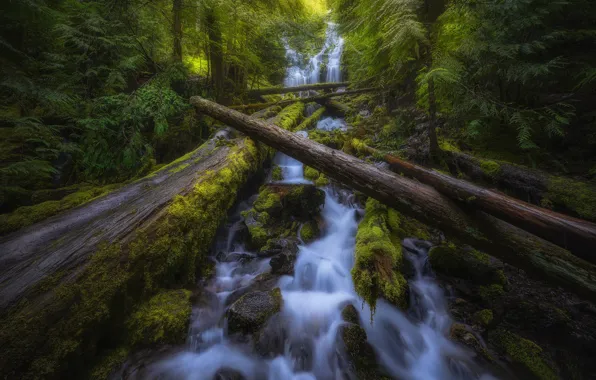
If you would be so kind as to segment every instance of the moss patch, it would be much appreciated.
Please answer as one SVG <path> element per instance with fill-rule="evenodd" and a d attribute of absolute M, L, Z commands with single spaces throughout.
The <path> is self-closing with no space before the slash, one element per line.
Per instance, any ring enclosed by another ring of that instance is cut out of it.
<path fill-rule="evenodd" d="M 570 211 L 582 218 L 596 222 L 596 186 L 590 184 L 572 180 L 561 177 L 552 177 L 548 186 L 548 191 L 542 199 L 542 204 L 545 206 L 553 205 L 555 209 L 561 209 L 564 211 Z"/>
<path fill-rule="evenodd" d="M 304 170 L 304 177 L 314 182 L 315 186 L 319 187 L 323 187 L 329 185 L 329 181 L 327 177 L 322 173 L 315 169 L 307 166 Z"/>
<path fill-rule="evenodd" d="M 150 229 L 137 231 L 131 242 L 123 246 L 119 244 L 103 245 L 91 256 L 83 272 L 72 282 L 63 282 L 54 289 L 45 305 L 29 304 L 26 300 L 17 306 L 1 321 L 0 340 L 3 350 L 0 366 L 7 373 L 19 373 L 26 377 L 71 377 L 92 367 L 99 357 L 98 352 L 128 345 L 124 340 L 127 316 L 136 310 L 135 306 L 150 299 L 161 287 L 177 288 L 196 283 L 196 275 L 202 273 L 208 252 L 218 227 L 235 201 L 237 192 L 260 165 L 263 156 L 252 140 L 246 139 L 244 144 L 229 150 L 225 165 L 214 171 L 205 172 L 195 186 L 184 196 L 176 197 L 159 220 L 150 225 Z M 69 376 L 60 376 L 68 371 Z"/>
<path fill-rule="evenodd" d="M 400 241 L 395 242 L 391 235 L 392 232 L 388 224 L 388 208 L 370 197 L 366 203 L 365 215 L 359 226 L 356 237 L 355 264 L 352 270 L 352 275 L 357 293 L 374 309 L 378 297 L 382 297 L 402 308 L 407 308 L 407 296 L 408 292 L 407 283 L 400 271 L 403 261 Z"/>
<path fill-rule="evenodd" d="M 280 112 L 276 118 L 274 123 L 280 127 L 287 130 L 292 131 L 297 131 L 297 128 L 302 120 L 305 109 L 305 104 L 301 102 L 297 102 L 285 108 Z"/>
<path fill-rule="evenodd" d="M 493 319 L 493 314 L 492 310 L 488 309 L 484 309 L 477 312 L 473 315 L 473 320 L 478 324 L 481 326 L 486 327 L 492 323 Z"/>
<path fill-rule="evenodd" d="M 480 162 L 480 166 L 483 172 L 488 176 L 492 178 L 494 178 L 498 176 L 501 170 L 501 167 L 499 163 L 495 161 L 489 160 L 481 160 Z"/>
<path fill-rule="evenodd" d="M 271 176 L 272 174 L 272 180 L 276 181 L 280 181 L 283 180 L 283 175 L 282 168 L 279 166 L 275 165 L 272 170 Z"/>
<path fill-rule="evenodd" d="M 532 341 L 523 338 L 515 334 L 503 329 L 499 329 L 489 333 L 489 341 L 495 344 L 500 350 L 506 354 L 513 363 L 524 369 L 538 379 L 545 380 L 554 380 L 559 378 L 550 366 L 547 364 L 542 356 L 542 349 Z"/>
<path fill-rule="evenodd" d="M 0 215 L 0 235 L 9 233 L 28 226 L 75 207 L 79 206 L 97 198 L 107 194 L 121 185 L 119 184 L 113 184 L 101 187 L 86 188 L 66 196 L 60 200 L 48 201 L 32 206 L 24 206 L 19 208 L 12 213 Z"/>
<path fill-rule="evenodd" d="M 308 221 L 310 222 L 305 223 L 300 230 L 300 238 L 306 243 L 307 243 L 312 241 L 318 237 L 320 232 L 317 223 L 314 221 Z"/>
<path fill-rule="evenodd" d="M 174 344 L 183 341 L 187 333 L 188 322 L 191 312 L 191 305 L 190 300 L 191 292 L 183 289 L 171 290 L 161 292 L 154 296 L 147 302 L 139 307 L 129 318 L 126 323 L 130 336 L 129 338 L 132 345 L 148 345 L 168 343 Z"/>
<path fill-rule="evenodd" d="M 297 130 L 309 130 L 313 128 L 317 125 L 317 123 L 324 113 L 326 108 L 322 107 L 318 109 L 314 112 L 314 113 L 303 121 L 296 129 Z"/>

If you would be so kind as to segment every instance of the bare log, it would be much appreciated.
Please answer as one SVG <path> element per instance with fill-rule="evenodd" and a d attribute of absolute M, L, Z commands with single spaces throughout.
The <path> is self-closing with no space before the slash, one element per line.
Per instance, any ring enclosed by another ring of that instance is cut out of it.
<path fill-rule="evenodd" d="M 307 103 L 310 102 L 323 102 L 330 98 L 348 95 L 352 95 L 369 92 L 379 91 L 379 88 L 365 88 L 361 89 L 332 93 L 305 98 L 298 98 L 283 100 L 276 102 L 263 103 L 259 103 L 244 105 L 236 105 L 229 107 L 237 110 L 244 110 L 259 109 L 274 106 L 286 106 L 295 102 L 300 101 Z"/>
<path fill-rule="evenodd" d="M 334 88 L 347 87 L 349 84 L 349 82 L 338 82 L 336 83 L 320 83 L 310 84 L 292 87 L 274 87 L 258 89 L 248 91 L 248 95 L 252 97 L 263 95 L 278 94 L 284 94 L 288 93 L 315 90 L 336 89 Z"/>
<path fill-rule="evenodd" d="M 569 251 L 526 232 L 521 229 L 482 212 L 461 207 L 454 201 L 439 193 L 436 189 L 369 164 L 357 158 L 317 143 L 268 123 L 252 119 L 248 116 L 220 105 L 198 97 L 192 97 L 191 102 L 197 109 L 302 162 L 321 171 L 333 179 L 362 192 L 396 209 L 406 215 L 438 228 L 474 246 L 525 270 L 530 274 L 563 286 L 592 300 L 596 300 L 596 266 L 571 254 Z"/>
<path fill-rule="evenodd" d="M 469 206 L 477 208 L 568 250 L 575 255 L 596 264 L 596 224 L 539 207 L 456 178 L 443 173 L 416 165 L 389 154 L 382 154 L 377 150 L 357 142 L 357 148 L 378 157 L 382 157 L 392 171 L 399 174 L 403 174 L 433 187 L 443 194 L 454 200 L 463 202 Z"/>

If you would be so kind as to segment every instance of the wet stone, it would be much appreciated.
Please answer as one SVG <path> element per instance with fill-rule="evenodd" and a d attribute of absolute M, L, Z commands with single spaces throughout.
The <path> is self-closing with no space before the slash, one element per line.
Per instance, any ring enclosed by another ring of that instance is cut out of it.
<path fill-rule="evenodd" d="M 281 310 L 282 302 L 281 291 L 277 288 L 269 292 L 264 292 L 258 291 L 247 294 L 243 296 L 231 305 L 227 313 L 228 323 L 228 329 L 229 333 L 251 333 L 257 330 L 273 315 L 277 313 Z"/>

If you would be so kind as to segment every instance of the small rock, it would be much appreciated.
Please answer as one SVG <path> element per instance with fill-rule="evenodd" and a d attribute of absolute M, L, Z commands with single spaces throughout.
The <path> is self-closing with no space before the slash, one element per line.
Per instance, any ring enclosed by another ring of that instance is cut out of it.
<path fill-rule="evenodd" d="M 264 292 L 258 291 L 247 294 L 243 296 L 231 305 L 227 312 L 228 324 L 228 331 L 231 333 L 241 332 L 242 333 L 251 333 L 260 329 L 271 316 L 281 311 L 282 301 L 281 291 L 278 287 L 269 292 Z"/>

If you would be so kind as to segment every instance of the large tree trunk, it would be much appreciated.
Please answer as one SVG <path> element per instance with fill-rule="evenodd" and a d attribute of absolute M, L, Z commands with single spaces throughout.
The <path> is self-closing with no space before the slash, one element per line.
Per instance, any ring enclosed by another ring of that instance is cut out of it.
<path fill-rule="evenodd" d="M 196 285 L 196 276 L 207 273 L 210 268 L 207 257 L 218 228 L 249 178 L 258 171 L 271 150 L 256 144 L 248 138 L 232 138 L 234 130 L 228 129 L 221 132 L 195 150 L 153 173 L 95 200 L 0 238 L 0 348 L 0 378 L 82 378 L 80 371 L 88 371 L 103 354 L 102 350 L 121 346 L 133 349 L 126 317 L 161 288 L 176 289 Z M 220 144 L 221 138 L 229 140 L 229 144 Z M 257 116 L 271 115 L 269 111 Z"/>
<path fill-rule="evenodd" d="M 316 102 L 334 108 L 330 99 L 336 97 L 348 95 L 353 95 L 362 93 L 379 91 L 379 88 L 366 88 L 362 89 L 352 90 L 349 91 L 332 93 L 305 98 L 297 98 L 266 103 L 259 103 L 244 105 L 236 105 L 229 107 L 238 110 L 243 110 L 260 109 L 273 106 L 285 106 L 300 101 L 305 103 L 312 102 Z M 347 107 L 343 106 L 341 109 L 345 112 Z"/>
<path fill-rule="evenodd" d="M 215 98 L 219 100 L 223 97 L 224 79 L 224 70 L 223 49 L 222 45 L 223 41 L 221 27 L 220 23 L 213 8 L 206 8 L 205 13 L 206 11 L 205 19 L 208 37 L 209 55 L 212 85 L 213 85 Z"/>
<path fill-rule="evenodd" d="M 263 95 L 274 94 L 281 94 L 314 90 L 334 89 L 341 87 L 347 87 L 349 84 L 349 82 L 339 82 L 337 83 L 320 83 L 310 84 L 293 87 L 272 87 L 252 90 L 248 91 L 248 95 L 254 97 Z"/>
<path fill-rule="evenodd" d="M 182 9 L 183 0 L 173 0 L 173 10 L 172 8 L 173 16 L 173 35 L 174 39 L 173 46 L 173 56 L 175 61 L 180 62 L 182 61 L 182 23 L 181 19 Z"/>
<path fill-rule="evenodd" d="M 593 300 L 596 299 L 596 266 L 573 255 L 568 251 L 482 212 L 463 208 L 431 187 L 379 168 L 340 151 L 337 151 L 282 129 L 274 125 L 252 119 L 243 114 L 199 97 L 192 97 L 191 102 L 197 109 L 302 162 L 321 171 L 333 179 L 362 192 L 390 206 L 407 215 L 447 232 L 496 257 L 526 270 L 531 274 L 566 287 Z"/>
<path fill-rule="evenodd" d="M 399 158 L 388 154 L 382 155 L 376 149 L 360 144 L 354 144 L 359 148 L 377 157 L 382 156 L 393 172 L 414 178 L 423 183 L 432 186 L 440 192 L 454 200 L 462 202 L 468 206 L 475 207 L 523 229 L 535 235 L 569 250 L 572 253 L 592 263 L 596 263 L 596 224 L 590 222 L 565 215 L 527 203 L 497 192 L 477 186 L 469 182 L 457 179 L 445 174 L 410 163 Z"/>

